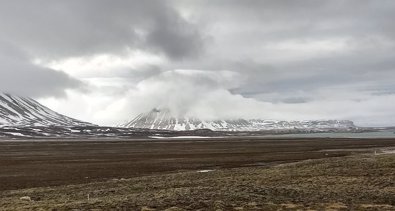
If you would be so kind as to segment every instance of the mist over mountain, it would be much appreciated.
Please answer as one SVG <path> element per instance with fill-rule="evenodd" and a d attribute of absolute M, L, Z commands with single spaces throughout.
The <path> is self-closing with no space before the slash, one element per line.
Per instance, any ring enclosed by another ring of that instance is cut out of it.
<path fill-rule="evenodd" d="M 383 1 L 366 0 L 363 4 L 356 0 L 339 0 L 323 1 L 301 0 L 296 2 L 288 0 L 282 1 L 269 0 L 255 1 L 187 1 L 177 0 L 163 1 L 111 0 L 61 1 L 46 1 L 40 5 L 34 1 L 0 1 L 0 91 L 31 97 L 51 109 L 63 114 L 97 124 L 110 126 L 125 121 L 125 115 L 137 115 L 157 106 L 169 107 L 179 114 L 219 119 L 252 118 L 297 121 L 313 119 L 351 119 L 359 126 L 395 126 L 395 85 L 394 81 L 395 41 L 393 22 L 395 18 L 395 1 Z"/>
<path fill-rule="evenodd" d="M 250 131 L 273 130 L 291 130 L 295 129 L 304 130 L 340 129 L 344 130 L 356 128 L 353 122 L 348 120 L 319 120 L 297 121 L 283 121 L 259 119 L 226 119 L 206 120 L 195 117 L 181 117 L 173 114 L 170 109 L 158 109 L 154 108 L 149 112 L 140 114 L 130 121 L 120 125 L 121 127 L 136 128 L 158 129 L 183 131 L 184 130 L 209 129 L 217 131 Z"/>

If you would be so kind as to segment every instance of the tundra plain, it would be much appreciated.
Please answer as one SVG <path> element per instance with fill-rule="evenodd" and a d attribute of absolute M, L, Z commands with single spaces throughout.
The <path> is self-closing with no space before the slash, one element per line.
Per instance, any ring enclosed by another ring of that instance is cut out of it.
<path fill-rule="evenodd" d="M 44 140 L 0 141 L 0 210 L 308 210 L 395 210 L 395 154 L 391 153 L 395 146 L 395 139 L 336 139 L 322 138 L 278 139 L 244 138 L 233 138 L 158 140 Z"/>

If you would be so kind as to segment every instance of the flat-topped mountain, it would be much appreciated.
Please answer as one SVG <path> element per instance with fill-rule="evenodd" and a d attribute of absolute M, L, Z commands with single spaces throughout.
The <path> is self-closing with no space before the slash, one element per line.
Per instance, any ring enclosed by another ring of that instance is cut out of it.
<path fill-rule="evenodd" d="M 208 129 L 219 131 L 249 131 L 272 130 L 298 129 L 305 130 L 338 129 L 344 130 L 349 129 L 356 128 L 353 122 L 348 120 L 323 120 L 301 121 L 282 121 L 258 119 L 242 119 L 220 120 L 212 120 L 208 121 L 197 118 L 177 117 L 173 116 L 169 109 L 154 109 L 147 113 L 140 114 L 130 121 L 124 124 L 120 125 L 121 127 L 140 128 L 174 130 L 185 130 Z"/>
<path fill-rule="evenodd" d="M 22 97 L 9 94 L 1 93 L 0 91 L 0 127 L 3 126 L 93 126 L 93 124 L 77 120 L 58 113 L 46 107 L 34 100 L 30 98 Z"/>

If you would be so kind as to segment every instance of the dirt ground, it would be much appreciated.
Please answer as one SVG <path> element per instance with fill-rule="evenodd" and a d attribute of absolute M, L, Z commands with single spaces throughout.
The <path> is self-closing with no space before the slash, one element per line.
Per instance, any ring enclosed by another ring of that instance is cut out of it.
<path fill-rule="evenodd" d="M 236 139 L 214 139 L 216 140 L 126 141 L 103 140 L 97 141 L 36 141 L 0 142 L 0 210 L 200 210 L 390 210 L 395 210 L 395 154 L 381 154 L 383 148 L 395 147 L 395 139 L 294 139 L 290 140 Z"/>

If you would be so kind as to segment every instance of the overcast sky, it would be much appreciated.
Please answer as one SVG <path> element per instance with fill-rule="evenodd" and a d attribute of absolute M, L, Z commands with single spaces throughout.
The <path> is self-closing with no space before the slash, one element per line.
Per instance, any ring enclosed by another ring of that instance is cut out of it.
<path fill-rule="evenodd" d="M 58 0 L 0 0 L 0 90 L 30 97 L 59 112 L 83 120 L 105 125 L 111 125 L 125 122 L 141 112 L 146 112 L 154 108 L 170 108 L 177 116 L 196 116 L 207 119 L 226 118 L 259 118 L 289 120 L 318 119 L 349 119 L 362 126 L 395 125 L 395 1 L 391 0 L 226 0 L 168 0 Z"/>

